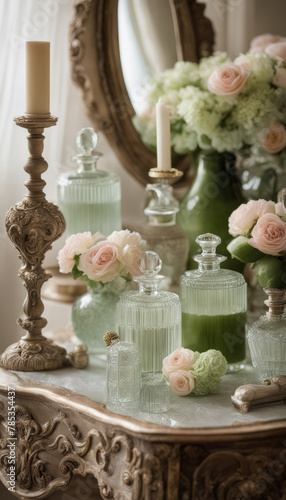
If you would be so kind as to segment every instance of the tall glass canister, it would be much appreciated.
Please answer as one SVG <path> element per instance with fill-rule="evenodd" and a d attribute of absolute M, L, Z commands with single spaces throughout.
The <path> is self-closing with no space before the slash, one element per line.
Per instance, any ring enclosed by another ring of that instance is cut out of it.
<path fill-rule="evenodd" d="M 247 286 L 243 276 L 238 272 L 226 269 L 220 269 L 220 263 L 227 258 L 216 254 L 216 247 L 221 241 L 219 237 L 210 233 L 197 237 L 196 242 L 202 247 L 202 253 L 195 256 L 194 260 L 199 262 L 198 270 L 188 271 L 181 277 L 180 293 L 182 308 L 182 341 L 183 347 L 201 352 L 211 349 L 219 349 L 228 361 L 228 371 L 236 371 L 244 368 L 245 358 L 245 337 L 247 306 Z"/>
<path fill-rule="evenodd" d="M 121 185 L 119 177 L 112 173 L 97 169 L 97 162 L 102 153 L 92 153 L 97 144 L 97 135 L 92 128 L 84 128 L 78 134 L 76 140 L 77 146 L 83 151 L 74 157 L 78 164 L 78 170 L 62 174 L 59 179 L 57 188 L 58 202 L 60 208 L 64 215 L 66 222 L 66 230 L 68 235 L 86 231 L 90 231 L 94 233 L 98 231 L 107 236 L 115 230 L 120 230 L 122 226 L 121 219 Z"/>
<path fill-rule="evenodd" d="M 161 268 L 161 261 L 158 255 L 154 252 L 150 251 L 146 251 L 142 255 L 139 261 L 139 267 L 143 274 L 133 279 L 139 283 L 139 291 L 128 291 L 121 294 L 120 299 L 117 305 L 117 327 L 120 338 L 125 341 L 133 342 L 140 347 L 141 353 L 141 372 L 149 373 L 162 372 L 162 363 L 164 358 L 176 349 L 181 346 L 181 307 L 178 295 L 174 293 L 160 290 L 160 285 L 165 277 L 158 274 Z"/>

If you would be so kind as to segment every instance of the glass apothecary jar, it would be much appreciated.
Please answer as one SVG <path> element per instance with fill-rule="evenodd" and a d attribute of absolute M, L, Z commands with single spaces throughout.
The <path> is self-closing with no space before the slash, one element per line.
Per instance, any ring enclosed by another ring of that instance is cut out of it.
<path fill-rule="evenodd" d="M 117 328 L 120 338 L 125 341 L 133 342 L 140 347 L 141 355 L 141 372 L 162 372 L 162 363 L 164 358 L 176 349 L 181 346 L 181 306 L 179 298 L 177 294 L 171 292 L 160 290 L 160 285 L 166 277 L 158 275 L 161 268 L 161 260 L 155 252 L 149 251 L 144 252 L 139 260 L 139 267 L 143 274 L 133 279 L 139 283 L 139 291 L 128 291 L 121 294 L 117 307 Z"/>
<path fill-rule="evenodd" d="M 182 346 L 195 351 L 203 352 L 209 349 L 216 349 L 222 352 L 228 363 L 228 371 L 237 371 L 245 366 L 245 340 L 247 305 L 247 285 L 242 274 L 235 271 L 220 268 L 220 263 L 224 261 L 226 257 L 216 254 L 216 248 L 222 240 L 209 232 L 198 237 L 195 241 L 202 247 L 202 253 L 195 256 L 194 260 L 199 264 L 198 270 L 188 271 L 181 277 L 180 294 L 182 309 Z"/>
<path fill-rule="evenodd" d="M 121 185 L 119 177 L 112 173 L 97 169 L 97 162 L 102 153 L 92 153 L 97 144 L 97 135 L 91 127 L 80 130 L 76 139 L 76 144 L 83 151 L 72 159 L 77 160 L 78 170 L 64 173 L 59 177 L 57 189 L 58 204 L 66 220 L 66 231 L 68 235 L 86 231 L 91 231 L 91 233 L 100 232 L 104 235 L 108 235 L 115 230 L 120 230 L 122 226 L 121 219 Z"/>

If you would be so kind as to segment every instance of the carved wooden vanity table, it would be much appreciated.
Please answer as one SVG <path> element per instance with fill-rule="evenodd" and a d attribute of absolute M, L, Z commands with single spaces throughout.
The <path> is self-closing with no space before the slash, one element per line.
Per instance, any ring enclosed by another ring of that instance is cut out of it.
<path fill-rule="evenodd" d="M 15 392 L 16 420 L 16 496 L 21 499 L 48 498 L 55 491 L 63 495 L 56 498 L 67 500 L 76 499 L 75 489 L 64 497 L 65 490 L 75 477 L 89 481 L 91 476 L 96 478 L 102 498 L 109 499 L 147 500 L 156 499 L 180 500 L 189 499 L 261 499 L 282 500 L 286 494 L 286 406 L 281 403 L 254 409 L 246 415 L 240 414 L 233 406 L 230 398 L 237 386 L 247 383 L 258 383 L 250 366 L 240 373 L 227 375 L 223 378 L 221 394 L 204 397 L 179 397 L 173 394 L 171 408 L 167 414 L 151 415 L 138 412 L 131 417 L 113 413 L 104 406 L 105 367 L 92 361 L 88 369 L 80 371 L 73 368 L 39 373 L 16 373 L 0 370 L 0 479 L 8 489 L 9 455 L 9 435 L 7 431 L 7 417 L 8 387 Z"/>

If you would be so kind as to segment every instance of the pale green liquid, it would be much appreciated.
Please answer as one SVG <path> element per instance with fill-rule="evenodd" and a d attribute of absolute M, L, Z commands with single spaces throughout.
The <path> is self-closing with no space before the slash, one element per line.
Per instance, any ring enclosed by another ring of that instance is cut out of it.
<path fill-rule="evenodd" d="M 185 313 L 182 314 L 182 341 L 183 347 L 196 351 L 203 352 L 209 349 L 215 349 L 221 351 L 229 364 L 237 363 L 245 359 L 245 337 L 246 311 L 228 315 L 200 315 Z"/>
<path fill-rule="evenodd" d="M 96 204 L 82 203 L 72 204 L 74 203 L 68 203 L 61 201 L 59 204 L 61 210 L 66 220 L 67 234 L 73 234 L 86 231 L 90 231 L 93 233 L 99 231 L 104 235 L 109 235 L 115 230 L 121 230 L 121 205 L 120 201 L 114 202 Z"/>
<path fill-rule="evenodd" d="M 181 347 L 181 328 L 179 324 L 176 324 L 166 327 L 148 329 L 140 328 L 136 328 L 132 326 L 118 324 L 118 333 L 120 338 L 129 342 L 133 342 L 140 347 L 141 353 L 141 372 L 161 372 L 163 359 L 179 347 Z"/>

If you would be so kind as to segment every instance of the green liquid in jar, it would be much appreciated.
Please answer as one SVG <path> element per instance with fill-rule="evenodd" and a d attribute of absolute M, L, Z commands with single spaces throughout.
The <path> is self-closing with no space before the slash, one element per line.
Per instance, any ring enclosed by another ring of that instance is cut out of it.
<path fill-rule="evenodd" d="M 182 344 L 184 348 L 188 348 L 194 351 L 204 352 L 210 349 L 215 349 L 221 351 L 229 364 L 240 362 L 245 359 L 245 337 L 246 311 L 228 315 L 198 315 L 186 313 L 182 313 Z"/>

